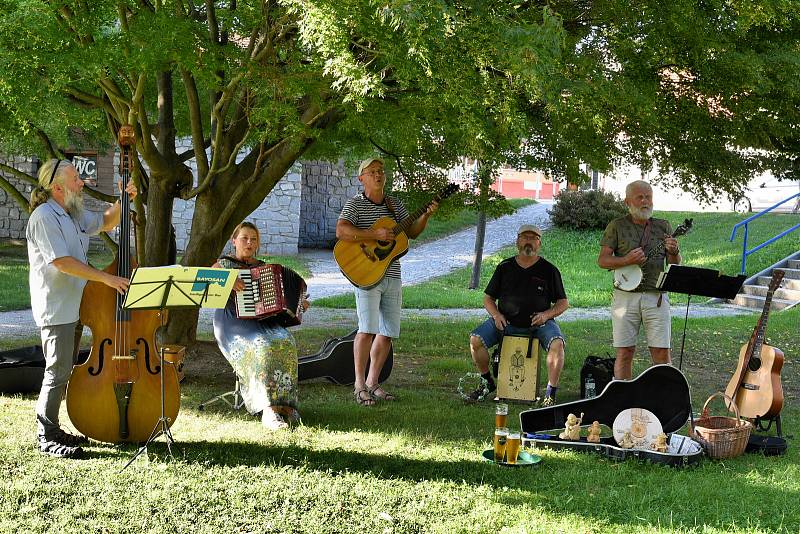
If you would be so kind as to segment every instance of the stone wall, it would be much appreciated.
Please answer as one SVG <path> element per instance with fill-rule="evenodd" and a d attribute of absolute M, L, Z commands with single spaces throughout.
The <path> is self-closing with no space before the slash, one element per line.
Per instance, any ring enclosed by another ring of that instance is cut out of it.
<path fill-rule="evenodd" d="M 299 221 L 301 198 L 301 166 L 297 163 L 276 185 L 259 208 L 244 219 L 255 223 L 261 234 L 262 253 L 281 255 L 296 255 L 298 250 Z M 178 250 L 184 250 L 188 242 L 194 207 L 194 200 L 186 201 L 176 198 L 173 215 Z M 196 170 L 193 159 L 190 163 L 196 177 Z M 230 244 L 225 250 L 230 253 Z"/>
<path fill-rule="evenodd" d="M 360 191 L 360 184 L 354 170 L 347 170 L 341 160 L 335 164 L 323 161 L 308 161 L 303 163 L 302 176 L 302 200 L 300 212 L 299 243 L 302 248 L 332 248 L 336 240 L 335 233 L 336 222 L 346 200 Z"/>
<path fill-rule="evenodd" d="M 28 219 L 28 212 L 4 191 L 0 188 L 0 239 L 25 239 L 25 231 Z M 108 155 L 99 155 L 97 160 L 98 174 L 98 189 L 105 193 L 111 193 L 114 189 L 113 185 L 114 171 L 112 167 L 112 157 Z M 8 156 L 0 158 L 0 162 L 17 169 L 36 178 L 41 163 L 37 157 Z M 14 186 L 28 199 L 34 186 L 30 183 L 19 179 L 7 173 L 2 173 L 3 177 Z M 103 211 L 108 207 L 107 203 L 99 201 L 84 194 L 84 201 L 85 209 L 96 212 Z M 93 236 L 90 242 L 92 248 L 100 248 L 104 246 L 102 239 Z"/>

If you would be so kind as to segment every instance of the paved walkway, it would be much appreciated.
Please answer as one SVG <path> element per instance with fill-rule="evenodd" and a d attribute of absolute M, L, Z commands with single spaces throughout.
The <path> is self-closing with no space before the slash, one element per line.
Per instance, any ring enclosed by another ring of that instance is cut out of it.
<path fill-rule="evenodd" d="M 442 239 L 416 246 L 412 243 L 410 250 L 402 259 L 404 285 L 417 284 L 470 264 L 473 260 L 475 226 Z M 515 242 L 516 231 L 521 224 L 535 224 L 544 229 L 551 226 L 547 212 L 552 203 L 543 202 L 521 208 L 513 214 L 487 222 L 484 254 L 489 255 Z M 329 250 L 302 250 L 300 255 L 307 259 L 312 275 L 307 281 L 311 300 L 352 291 L 352 286 L 340 272 Z M 10 312 L 0 312 L 0 336 L 15 338 L 36 337 L 39 332 L 34 323 L 30 309 Z M 304 319 L 304 326 L 312 327 L 357 325 L 355 311 L 311 307 Z M 484 309 L 417 310 L 404 308 L 403 317 L 425 316 L 435 318 L 474 318 L 476 322 L 486 315 Z M 693 305 L 689 308 L 691 317 L 754 313 L 744 308 L 728 305 L 717 306 Z M 580 319 L 608 319 L 608 308 L 573 308 L 561 316 L 560 321 L 570 321 Z M 210 333 L 213 310 L 202 310 L 197 330 Z M 673 316 L 684 317 L 685 307 L 679 305 L 672 308 Z"/>

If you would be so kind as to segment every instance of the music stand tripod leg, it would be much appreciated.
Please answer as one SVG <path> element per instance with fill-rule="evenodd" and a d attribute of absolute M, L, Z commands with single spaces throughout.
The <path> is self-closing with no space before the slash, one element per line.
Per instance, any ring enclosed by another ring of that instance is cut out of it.
<path fill-rule="evenodd" d="M 169 427 L 168 420 L 165 415 L 165 397 L 164 366 L 168 363 L 165 359 L 165 355 L 164 344 L 162 343 L 159 350 L 160 356 L 159 372 L 160 378 L 160 416 L 150 435 L 146 441 L 130 459 L 120 471 L 122 471 L 132 464 L 135 459 L 147 450 L 148 445 L 161 435 L 164 434 L 168 453 L 170 457 L 174 458 L 172 451 L 172 446 L 175 442 Z M 163 306 L 160 310 L 161 328 L 165 327 L 164 318 L 164 310 Z M 165 292 L 169 293 L 169 287 Z"/>

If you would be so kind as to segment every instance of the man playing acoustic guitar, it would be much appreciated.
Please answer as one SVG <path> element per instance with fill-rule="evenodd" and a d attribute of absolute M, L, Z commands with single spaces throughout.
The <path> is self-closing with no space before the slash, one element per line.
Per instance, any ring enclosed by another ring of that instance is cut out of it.
<path fill-rule="evenodd" d="M 670 363 L 671 329 L 670 306 L 667 293 L 663 293 L 656 289 L 656 283 L 666 263 L 680 264 L 681 258 L 677 240 L 671 236 L 672 230 L 667 220 L 651 218 L 653 211 L 653 195 L 651 186 L 646 181 L 638 180 L 627 185 L 624 203 L 628 206 L 629 214 L 611 221 L 605 229 L 597 262 L 603 269 L 615 269 L 629 265 L 640 265 L 643 275 L 640 286 L 627 291 L 615 288 L 613 292 L 612 313 L 613 341 L 616 353 L 614 372 L 615 379 L 630 379 L 632 375 L 632 365 L 640 324 L 644 323 L 651 359 L 654 364 Z M 660 241 L 664 244 L 663 249 L 659 245 Z"/>
<path fill-rule="evenodd" d="M 401 270 L 399 260 L 395 259 L 390 265 L 384 278 L 376 285 L 368 289 L 354 288 L 359 326 L 354 342 L 354 363 L 355 373 L 354 394 L 357 404 L 365 406 L 375 405 L 376 400 L 394 400 L 394 396 L 380 386 L 378 379 L 388 356 L 392 339 L 399 336 L 402 301 Z M 400 201 L 383 193 L 386 181 L 383 159 L 369 158 L 361 163 L 358 170 L 358 177 L 363 187 L 363 191 L 347 201 L 338 219 L 336 230 L 336 239 L 355 242 L 373 240 L 392 241 L 395 236 L 391 228 L 370 228 L 380 217 L 390 217 L 398 222 L 408 217 L 408 212 Z M 408 237 L 414 239 L 423 231 L 431 214 L 436 210 L 438 204 L 434 202 L 405 232 Z M 369 362 L 369 373 L 367 377 L 366 370 Z"/>

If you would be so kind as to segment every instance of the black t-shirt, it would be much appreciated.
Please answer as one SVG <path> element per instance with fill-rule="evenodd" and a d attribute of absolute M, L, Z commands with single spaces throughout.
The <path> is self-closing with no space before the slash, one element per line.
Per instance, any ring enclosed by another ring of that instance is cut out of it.
<path fill-rule="evenodd" d="M 514 327 L 531 327 L 531 316 L 536 313 L 548 310 L 555 301 L 567 298 L 563 285 L 560 273 L 556 267 L 542 257 L 529 268 L 523 268 L 517 262 L 515 256 L 502 261 L 497 267 L 484 292 L 498 302 L 498 309 Z"/>

